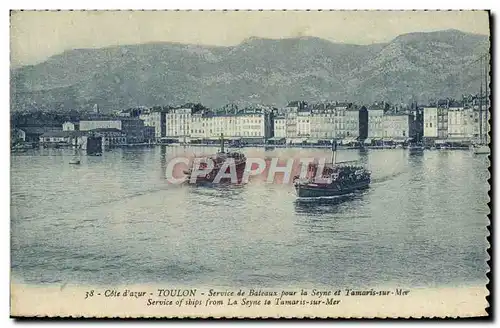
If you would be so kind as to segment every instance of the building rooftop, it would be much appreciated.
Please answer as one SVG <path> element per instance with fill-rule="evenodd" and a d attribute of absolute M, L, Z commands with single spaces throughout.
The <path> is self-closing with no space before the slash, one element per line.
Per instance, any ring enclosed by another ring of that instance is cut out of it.
<path fill-rule="evenodd" d="M 31 126 L 29 127 L 19 127 L 18 129 L 23 131 L 27 134 L 43 134 L 47 132 L 58 131 L 62 131 L 62 127 L 49 127 L 45 126 L 39 127 Z"/>
<path fill-rule="evenodd" d="M 387 112 L 386 111 L 385 116 L 407 116 L 411 115 L 411 114 L 403 112 Z"/>
<path fill-rule="evenodd" d="M 85 135 L 87 133 L 84 131 L 51 131 L 44 133 L 40 136 L 43 137 L 77 137 Z"/>
<path fill-rule="evenodd" d="M 367 108 L 369 110 L 385 110 L 385 108 L 383 106 L 379 105 L 372 105 Z"/>
<path fill-rule="evenodd" d="M 236 113 L 232 112 L 206 112 L 201 116 L 204 117 L 231 117 L 250 116 L 260 116 L 264 114 L 265 113 L 259 112 L 245 112 L 241 111 Z"/>
<path fill-rule="evenodd" d="M 312 109 L 319 110 L 333 109 L 343 107 L 349 108 L 353 106 L 353 103 L 349 102 L 320 102 L 322 103 L 317 103 L 313 105 L 312 104 Z"/>
<path fill-rule="evenodd" d="M 99 128 L 95 129 L 89 130 L 90 132 L 105 133 L 115 132 L 116 133 L 122 133 L 122 130 L 114 128 Z"/>
<path fill-rule="evenodd" d="M 104 115 L 100 115 L 96 116 L 92 115 L 93 116 L 88 116 L 81 119 L 80 122 L 83 121 L 133 121 L 142 120 L 138 117 L 130 117 L 122 116 Z"/>

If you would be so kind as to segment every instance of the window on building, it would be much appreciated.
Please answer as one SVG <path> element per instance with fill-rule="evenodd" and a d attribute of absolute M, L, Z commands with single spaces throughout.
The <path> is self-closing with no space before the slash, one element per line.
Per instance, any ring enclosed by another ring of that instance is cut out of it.
<path fill-rule="evenodd" d="M 432 127 L 432 123 L 429 123 L 429 127 L 433 128 Z"/>

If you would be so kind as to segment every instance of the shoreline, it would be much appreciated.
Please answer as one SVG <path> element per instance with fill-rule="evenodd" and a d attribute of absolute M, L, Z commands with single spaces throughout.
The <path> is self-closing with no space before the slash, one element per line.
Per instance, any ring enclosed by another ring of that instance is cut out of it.
<path fill-rule="evenodd" d="M 216 148 L 220 146 L 219 144 L 194 144 L 164 143 L 140 143 L 138 144 L 128 144 L 107 146 L 105 151 L 122 148 L 144 148 L 161 146 L 170 147 L 184 147 L 188 148 L 193 147 L 209 147 Z M 324 149 L 331 150 L 331 145 L 282 145 L 260 144 L 249 144 L 245 145 L 232 147 L 229 145 L 225 146 L 229 149 L 260 148 L 285 149 Z M 356 146 L 348 146 L 338 145 L 336 150 L 360 150 L 364 151 L 369 150 L 393 150 L 397 149 L 408 150 L 408 147 L 377 146 L 366 146 L 362 147 Z M 52 146 L 46 147 L 42 147 L 41 145 L 37 147 L 21 148 L 11 148 L 11 153 L 21 152 L 25 152 L 29 150 L 37 150 L 41 148 L 46 149 L 73 149 L 73 145 L 63 145 L 56 147 Z M 469 151 L 470 147 L 447 147 L 445 148 L 425 148 L 424 151 L 445 151 L 454 150 Z"/>

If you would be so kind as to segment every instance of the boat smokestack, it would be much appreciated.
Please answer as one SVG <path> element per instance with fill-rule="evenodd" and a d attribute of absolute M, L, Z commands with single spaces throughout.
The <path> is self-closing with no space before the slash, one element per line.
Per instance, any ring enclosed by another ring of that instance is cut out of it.
<path fill-rule="evenodd" d="M 337 142 L 336 140 L 332 140 L 332 164 L 335 164 L 336 162 L 336 154 L 337 146 Z"/>
<path fill-rule="evenodd" d="M 223 153 L 224 153 L 224 136 L 222 132 L 220 138 L 221 145 L 220 152 Z"/>

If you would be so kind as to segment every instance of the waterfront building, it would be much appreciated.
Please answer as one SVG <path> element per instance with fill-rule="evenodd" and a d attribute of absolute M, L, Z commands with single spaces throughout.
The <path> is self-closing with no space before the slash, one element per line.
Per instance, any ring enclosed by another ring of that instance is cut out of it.
<path fill-rule="evenodd" d="M 262 113 L 241 113 L 236 116 L 236 125 L 238 126 L 238 130 L 237 135 L 244 137 L 259 138 L 266 138 L 265 127 L 265 115 Z"/>
<path fill-rule="evenodd" d="M 26 133 L 22 129 L 14 128 L 12 129 L 11 130 L 11 144 L 14 144 L 24 142 L 26 141 Z"/>
<path fill-rule="evenodd" d="M 462 107 L 452 107 L 448 108 L 448 112 L 447 119 L 448 119 L 447 126 L 448 129 L 447 134 L 448 139 L 455 141 L 466 141 L 471 139 L 474 135 L 474 131 L 470 130 L 469 131 L 469 127 L 474 127 L 473 120 L 473 113 L 472 109 L 466 109 Z"/>
<path fill-rule="evenodd" d="M 427 142 L 431 142 L 436 144 L 449 143 L 471 143 L 480 139 L 480 116 L 482 116 L 482 125 L 483 141 L 485 138 L 489 125 L 483 111 L 482 115 L 480 115 L 478 106 L 474 105 L 471 107 L 457 106 L 424 107 L 424 137 Z"/>
<path fill-rule="evenodd" d="M 411 141 L 409 140 L 415 137 L 415 130 L 414 119 L 413 115 L 404 113 L 386 113 L 383 117 L 383 137 L 384 141 L 405 142 Z"/>
<path fill-rule="evenodd" d="M 191 123 L 190 127 L 191 127 L 190 135 L 191 139 L 197 139 L 202 140 L 200 139 L 208 138 L 209 134 L 208 132 L 209 126 L 209 117 L 211 113 L 207 111 L 200 111 L 191 115 Z"/>
<path fill-rule="evenodd" d="M 321 140 L 330 140 L 336 137 L 335 130 L 334 120 L 335 112 L 335 108 L 329 104 L 316 104 L 313 106 L 311 118 L 311 138 Z"/>
<path fill-rule="evenodd" d="M 486 136 L 490 128 L 487 118 L 484 112 L 480 114 L 478 106 L 468 107 L 469 108 L 457 107 L 450 107 L 448 110 L 448 140 L 454 142 L 476 142 L 481 139 L 480 135 L 482 131 L 484 143 L 489 141 Z M 480 116 L 482 120 L 482 127 L 480 127 Z"/>
<path fill-rule="evenodd" d="M 424 128 L 424 138 L 428 139 L 431 138 L 437 138 L 438 136 L 438 118 L 437 120 L 438 114 L 438 108 L 436 107 L 424 107 L 423 112 L 424 110 L 424 118 L 423 122 Z"/>
<path fill-rule="evenodd" d="M 359 135 L 358 137 L 360 141 L 366 141 L 368 137 L 368 111 L 366 107 L 362 106 L 359 110 L 358 117 L 359 123 L 358 121 L 359 131 Z"/>
<path fill-rule="evenodd" d="M 98 129 L 89 130 L 87 133 L 88 136 L 93 137 L 100 137 L 102 141 L 102 148 L 106 148 L 111 146 L 115 146 L 127 144 L 127 135 L 122 130 L 114 128 L 96 128 Z"/>
<path fill-rule="evenodd" d="M 383 138 L 384 130 L 383 121 L 384 113 L 384 109 L 380 107 L 369 107 L 368 110 L 368 130 L 367 137 L 372 140 L 379 140 Z"/>
<path fill-rule="evenodd" d="M 38 143 L 40 140 L 40 136 L 41 136 L 45 133 L 49 132 L 53 132 L 62 131 L 62 130 L 61 126 L 56 127 L 52 126 L 42 126 L 44 127 L 36 126 L 23 126 L 25 127 L 20 127 L 18 128 L 24 132 L 25 143 L 26 142 Z"/>
<path fill-rule="evenodd" d="M 289 107 L 285 114 L 285 118 L 286 124 L 285 131 L 287 142 L 287 143 L 291 143 L 295 140 L 297 139 L 297 116 L 298 108 L 296 107 Z"/>
<path fill-rule="evenodd" d="M 161 141 L 161 139 L 166 137 L 167 133 L 166 128 L 166 118 L 167 110 L 151 110 L 141 113 L 139 118 L 144 121 L 144 127 L 152 127 L 154 130 L 154 139 L 157 141 Z M 145 136 L 146 139 L 150 139 L 151 130 L 145 132 L 149 136 Z"/>
<path fill-rule="evenodd" d="M 311 135 L 311 111 L 308 109 L 303 109 L 298 111 L 297 110 L 296 123 L 296 134 L 298 138 L 309 138 Z"/>
<path fill-rule="evenodd" d="M 350 142 L 357 139 L 359 135 L 359 110 L 350 103 L 328 103 L 326 104 L 318 104 L 313 107 L 311 118 L 311 137 L 319 140 L 344 139 L 344 143 Z"/>
<path fill-rule="evenodd" d="M 96 117 L 91 117 L 84 119 L 80 120 L 80 131 L 87 131 L 96 129 L 101 128 L 113 128 L 121 130 L 123 117 L 111 117 L 100 116 Z"/>
<path fill-rule="evenodd" d="M 447 138 L 448 136 L 448 107 L 446 106 L 438 106 L 437 109 L 437 137 L 442 140 Z"/>
<path fill-rule="evenodd" d="M 98 116 L 94 117 L 91 117 L 80 121 L 80 131 L 88 131 L 98 129 L 116 129 L 120 130 L 126 134 L 127 141 L 131 143 L 139 143 L 144 142 L 144 121 L 137 117 L 129 117 Z"/>
<path fill-rule="evenodd" d="M 69 121 L 63 123 L 62 128 L 63 131 L 78 131 L 80 126 L 79 122 Z"/>
<path fill-rule="evenodd" d="M 286 137 L 288 143 L 300 143 L 305 142 L 312 143 L 316 143 L 333 139 L 343 139 L 345 143 L 350 143 L 359 140 L 361 127 L 366 131 L 367 125 L 366 107 L 362 112 L 351 103 L 321 103 L 310 106 L 303 102 L 292 102 L 286 109 L 283 116 L 279 116 L 274 122 L 275 136 L 282 137 Z"/>
<path fill-rule="evenodd" d="M 347 115 L 348 107 L 351 105 L 347 103 L 336 103 L 334 106 L 334 121 L 333 119 L 334 127 L 334 131 L 335 138 L 339 139 L 343 139 L 343 143 L 347 144 L 351 142 L 352 138 L 347 128 Z"/>
<path fill-rule="evenodd" d="M 226 139 L 241 140 L 245 140 L 249 142 L 261 142 L 272 137 L 272 116 L 270 112 L 262 109 L 254 109 L 250 110 L 242 110 L 235 112 L 231 112 L 227 111 L 223 112 L 200 111 L 191 115 L 191 122 L 190 139 L 207 139 L 217 141 L 222 133 Z"/>
<path fill-rule="evenodd" d="M 281 115 L 279 116 L 274 117 L 273 121 L 274 123 L 274 137 L 277 138 L 286 138 L 286 119 L 284 115 L 282 117 Z"/>
<path fill-rule="evenodd" d="M 175 108 L 169 110 L 166 114 L 166 138 L 175 138 L 182 139 L 186 138 L 190 136 L 191 126 L 190 128 L 192 109 L 190 108 Z"/>
<path fill-rule="evenodd" d="M 409 113 L 413 116 L 414 126 L 414 136 L 413 141 L 421 143 L 424 135 L 424 117 L 423 108 L 418 106 L 419 105 L 415 102 L 416 103 L 412 103 Z"/>
<path fill-rule="evenodd" d="M 155 127 L 151 126 L 144 126 L 144 140 L 147 142 L 153 142 L 157 141 L 156 135 L 156 131 Z"/>
<path fill-rule="evenodd" d="M 348 143 L 356 141 L 360 136 L 360 111 L 356 108 L 351 105 L 350 107 L 343 110 L 343 117 L 342 115 L 343 120 L 342 124 L 344 137 Z"/>
<path fill-rule="evenodd" d="M 54 144 L 67 145 L 73 145 L 78 141 L 76 140 L 86 134 L 85 132 L 81 131 L 76 131 L 49 131 L 42 134 L 39 138 L 39 142 L 46 145 Z"/>

